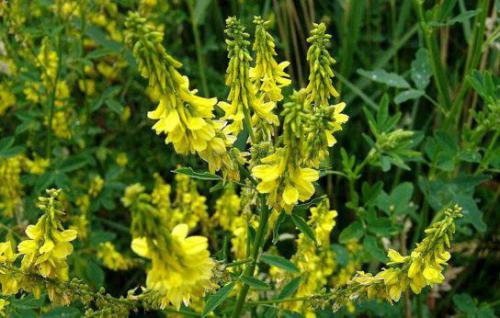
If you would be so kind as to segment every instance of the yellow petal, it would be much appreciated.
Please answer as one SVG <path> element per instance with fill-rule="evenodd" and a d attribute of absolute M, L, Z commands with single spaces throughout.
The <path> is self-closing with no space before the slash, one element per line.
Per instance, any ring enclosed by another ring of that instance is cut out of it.
<path fill-rule="evenodd" d="M 406 258 L 402 256 L 396 251 L 393 249 L 389 249 L 388 254 L 388 256 L 391 262 L 396 263 L 400 263 L 404 262 Z"/>
<path fill-rule="evenodd" d="M 299 197 L 299 193 L 297 189 L 290 184 L 287 184 L 284 190 L 283 194 L 283 198 L 284 202 L 288 205 L 292 205 L 297 203 Z"/>
<path fill-rule="evenodd" d="M 142 257 L 149 258 L 151 257 L 150 254 L 149 248 L 147 243 L 147 239 L 145 237 L 141 237 L 139 238 L 134 238 L 131 244 L 131 249 L 138 255 Z"/>

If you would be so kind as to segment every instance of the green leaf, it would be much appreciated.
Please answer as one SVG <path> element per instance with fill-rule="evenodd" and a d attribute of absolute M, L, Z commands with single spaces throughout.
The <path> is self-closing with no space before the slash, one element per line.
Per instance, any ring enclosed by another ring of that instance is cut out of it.
<path fill-rule="evenodd" d="M 62 171 L 63 172 L 69 172 L 77 170 L 83 167 L 92 162 L 92 158 L 87 154 L 80 154 L 78 155 L 72 156 L 66 159 L 59 165 L 58 170 Z"/>
<path fill-rule="evenodd" d="M 456 308 L 460 311 L 470 316 L 474 317 L 477 310 L 477 308 L 476 304 L 473 299 L 469 294 L 461 293 L 463 294 L 458 294 L 453 296 L 453 302 Z"/>
<path fill-rule="evenodd" d="M 299 287 L 300 285 L 301 278 L 300 276 L 293 279 L 283 287 L 277 298 L 278 299 L 284 299 L 293 296 L 293 295 Z"/>
<path fill-rule="evenodd" d="M 400 104 L 409 100 L 419 98 L 425 94 L 425 92 L 421 90 L 410 89 L 400 93 L 395 97 L 394 101 L 396 104 Z"/>
<path fill-rule="evenodd" d="M 305 222 L 303 218 L 295 214 L 291 214 L 291 218 L 296 227 L 307 237 L 312 241 L 316 243 L 318 241 L 316 241 L 314 232 L 310 226 Z"/>
<path fill-rule="evenodd" d="M 376 238 L 372 236 L 368 235 L 364 238 L 363 244 L 364 250 L 368 252 L 373 258 L 381 262 L 385 262 L 388 260 L 385 252 L 383 248 L 381 248 Z"/>
<path fill-rule="evenodd" d="M 360 69 L 357 72 L 361 75 L 366 77 L 376 82 L 382 83 L 389 86 L 393 87 L 402 88 L 410 88 L 409 84 L 404 78 L 399 75 L 395 73 L 389 73 L 384 70 L 379 69 L 372 71 L 368 71 Z"/>
<path fill-rule="evenodd" d="M 468 20 L 474 17 L 482 11 L 479 9 L 477 10 L 469 10 L 462 13 L 447 21 L 446 25 L 450 26 L 456 23 L 463 23 Z"/>
<path fill-rule="evenodd" d="M 202 316 L 203 317 L 207 316 L 209 313 L 216 309 L 219 305 L 223 303 L 226 298 L 227 298 L 234 287 L 235 286 L 235 282 L 230 282 L 218 290 L 215 294 L 211 295 L 208 297 L 203 311 Z"/>
<path fill-rule="evenodd" d="M 279 215 L 275 223 L 275 225 L 273 228 L 273 235 L 272 242 L 274 245 L 278 242 L 279 236 L 279 230 L 281 226 L 281 225 L 286 219 L 287 214 L 286 213 L 284 210 L 282 210 Z"/>
<path fill-rule="evenodd" d="M 205 180 L 221 180 L 223 179 L 219 176 L 205 171 L 203 172 L 196 172 L 190 167 L 182 167 L 172 171 L 173 172 L 187 175 L 194 179 Z"/>
<path fill-rule="evenodd" d="M 15 138 L 14 136 L 11 136 L 7 137 L 0 139 L 0 152 L 4 151 L 4 150 L 9 148 L 14 144 Z"/>
<path fill-rule="evenodd" d="M 347 249 L 343 246 L 339 244 L 333 244 L 332 243 L 331 248 L 335 253 L 335 258 L 338 263 L 342 266 L 346 266 L 348 264 L 349 258 L 349 253 Z"/>
<path fill-rule="evenodd" d="M 246 284 L 250 286 L 251 288 L 259 290 L 269 290 L 270 288 L 269 284 L 266 283 L 256 278 L 246 275 L 242 275 L 240 278 L 241 281 Z"/>
<path fill-rule="evenodd" d="M 267 254 L 263 254 L 260 259 L 260 260 L 269 265 L 274 266 L 275 266 L 289 272 L 294 272 L 298 274 L 299 270 L 293 263 L 286 259 L 280 256 L 276 255 Z"/>
<path fill-rule="evenodd" d="M 193 19 L 194 23 L 196 26 L 203 25 L 204 23 L 208 7 L 210 5 L 211 1 L 212 0 L 196 0 L 193 15 Z M 187 0 L 190 1 L 192 0 Z"/>
<path fill-rule="evenodd" d="M 424 90 L 428 86 L 430 82 L 430 78 L 432 74 L 432 68 L 430 62 L 428 51 L 424 48 L 420 48 L 417 52 L 414 60 L 411 65 L 411 77 L 416 86 L 420 90 Z"/>
<path fill-rule="evenodd" d="M 113 99 L 109 99 L 105 102 L 109 109 L 116 113 L 116 114 L 120 115 L 122 114 L 124 109 L 122 105 L 117 101 Z"/>
<path fill-rule="evenodd" d="M 358 240 L 362 237 L 364 233 L 364 229 L 362 224 L 358 221 L 355 221 L 348 226 L 340 233 L 339 238 L 339 242 L 344 243 L 346 243 L 352 240 Z"/>
<path fill-rule="evenodd" d="M 97 59 L 114 53 L 114 50 L 107 48 L 100 48 L 102 49 L 98 49 L 94 50 L 85 56 L 86 59 Z"/>
<path fill-rule="evenodd" d="M 292 213 L 297 213 L 300 211 L 305 211 L 309 209 L 310 207 L 318 204 L 324 200 L 327 196 L 325 195 L 322 196 L 313 198 L 313 199 L 307 202 L 299 204 L 297 204 L 294 208 Z"/>
<path fill-rule="evenodd" d="M 7 158 L 12 157 L 24 151 L 24 147 L 20 146 L 13 146 L 15 140 L 14 136 L 10 136 L 5 138 L 0 139 L 0 158 Z"/>

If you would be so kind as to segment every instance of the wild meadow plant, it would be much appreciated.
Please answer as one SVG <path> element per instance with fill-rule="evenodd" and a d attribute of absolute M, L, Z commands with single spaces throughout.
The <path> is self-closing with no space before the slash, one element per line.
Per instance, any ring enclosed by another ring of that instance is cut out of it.
<path fill-rule="evenodd" d="M 390 8 L 394 44 L 372 64 L 372 52 L 359 51 L 360 43 L 375 43 L 380 39 L 361 34 L 361 28 L 385 16 L 367 4 L 350 1 L 338 5 L 344 15 L 334 26 L 340 37 L 340 48 L 330 34 L 329 15 L 316 19 L 314 1 L 288 2 L 259 5 L 244 6 L 245 1 L 230 1 L 238 15 L 222 20 L 222 10 L 210 1 L 165 2 L 155 1 L 57 1 L 42 3 L 16 0 L 0 4 L 1 29 L 0 38 L 0 214 L 0 317 L 112 317 L 145 316 L 229 317 L 438 316 L 454 311 L 472 317 L 493 317 L 496 303 L 478 302 L 466 293 L 457 293 L 480 263 L 470 261 L 473 250 L 487 269 L 494 256 L 489 241 L 499 193 L 498 184 L 490 177 L 499 171 L 499 80 L 485 65 L 498 69 L 498 61 L 490 62 L 487 51 L 498 49 L 498 27 L 487 27 L 496 20 L 496 8 L 481 0 L 474 11 L 449 1 L 425 11 L 424 1 L 403 1 L 398 21 L 395 1 L 381 1 Z M 465 64 L 449 79 L 442 62 L 450 59 L 442 49 L 449 40 L 450 27 L 461 23 L 468 42 Z M 214 71 L 220 59 L 207 60 L 219 46 L 202 44 L 201 28 L 219 28 L 227 54 L 224 76 Z M 177 42 L 172 35 L 182 22 L 189 23 L 195 62 L 182 56 L 184 40 Z M 420 27 L 422 44 L 407 61 L 399 51 Z M 402 35 L 411 8 L 415 10 L 415 26 Z M 401 75 L 383 70 L 393 58 L 395 70 L 410 68 Z M 365 89 L 370 81 L 385 85 L 382 90 Z M 423 117 L 420 103 L 434 108 Z M 207 11 L 214 13 L 213 24 L 209 26 Z M 351 81 L 356 64 L 359 80 Z M 409 113 L 403 106 L 414 102 Z M 480 270 L 481 277 L 488 277 L 488 271 Z M 272 34 L 276 27 L 279 41 Z"/>

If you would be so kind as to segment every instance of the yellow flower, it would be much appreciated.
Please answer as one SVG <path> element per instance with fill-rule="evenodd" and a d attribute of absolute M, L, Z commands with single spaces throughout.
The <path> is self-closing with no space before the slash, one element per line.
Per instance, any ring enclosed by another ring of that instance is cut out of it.
<path fill-rule="evenodd" d="M 0 83 L 0 116 L 4 114 L 5 111 L 16 103 L 16 98 L 14 94 L 12 93 L 10 88 L 6 85 L 2 83 L 1 85 Z"/>
<path fill-rule="evenodd" d="M 300 270 L 301 283 L 294 297 L 308 296 L 317 293 L 326 286 L 328 279 L 334 271 L 336 266 L 334 259 L 335 257 L 330 247 L 330 234 L 335 225 L 335 219 L 338 213 L 333 210 L 329 210 L 329 204 L 327 200 L 323 200 L 317 207 L 310 208 L 311 215 L 308 222 L 315 233 L 315 236 L 318 242 L 318 247 L 308 238 L 302 233 L 300 233 L 297 242 L 297 251 L 294 255 L 291 260 Z M 296 303 L 287 308 L 297 310 L 306 315 L 314 315 L 314 311 L 309 304 Z"/>
<path fill-rule="evenodd" d="M 244 28 L 236 18 L 231 17 L 226 20 L 226 28 L 225 32 L 229 38 L 226 40 L 229 60 L 225 82 L 230 89 L 229 94 L 227 98 L 228 102 L 221 102 L 218 104 L 225 112 L 223 119 L 228 120 L 231 122 L 225 129 L 226 133 L 237 135 L 243 128 L 243 123 L 245 119 L 250 126 L 251 116 L 252 110 L 255 116 L 254 121 L 262 120 L 268 124 L 277 125 L 279 122 L 278 117 L 272 112 L 275 106 L 275 102 L 264 101 L 263 97 L 258 98 L 256 92 L 256 88 L 250 79 L 250 68 L 249 64 L 252 59 L 248 51 L 249 43 L 247 39 L 249 37 Z"/>
<path fill-rule="evenodd" d="M 6 311 L 5 313 L 6 307 L 11 303 L 7 300 L 2 298 L 0 298 L 0 316 L 4 316 L 5 317 L 6 315 Z"/>
<path fill-rule="evenodd" d="M 114 271 L 118 271 L 127 270 L 134 266 L 134 261 L 119 253 L 111 242 L 100 243 L 97 253 L 97 256 L 102 262 L 104 266 Z"/>
<path fill-rule="evenodd" d="M 39 175 L 43 174 L 50 163 L 48 159 L 42 158 L 40 157 L 35 154 L 35 156 L 33 160 L 25 159 L 25 164 L 29 172 L 33 174 Z"/>
<path fill-rule="evenodd" d="M 290 85 L 291 81 L 288 74 L 283 70 L 290 64 L 288 61 L 282 62 L 278 64 L 274 58 L 277 54 L 275 50 L 275 46 L 273 36 L 266 31 L 269 25 L 269 21 L 265 21 L 258 17 L 254 17 L 254 23 L 256 24 L 255 39 L 253 46 L 256 58 L 255 67 L 250 69 L 250 78 L 257 82 L 258 90 L 262 92 L 266 100 L 275 102 L 283 99 L 283 95 L 280 93 L 282 88 Z"/>
<path fill-rule="evenodd" d="M 252 170 L 253 175 L 260 180 L 257 189 L 260 193 L 268 193 L 268 204 L 279 211 L 283 207 L 288 213 L 298 201 L 304 201 L 309 199 L 315 192 L 313 182 L 319 179 L 319 171 L 310 168 L 296 167 L 294 163 L 290 163 L 287 157 L 287 149 L 281 148 L 270 155 L 262 159 L 260 165 L 255 166 Z"/>
<path fill-rule="evenodd" d="M 214 172 L 222 168 L 224 175 L 234 180 L 239 178 L 238 167 L 233 161 L 226 148 L 234 142 L 235 137 L 224 131 L 224 122 L 214 121 L 213 108 L 217 102 L 217 98 L 205 98 L 197 95 L 197 90 L 189 90 L 189 80 L 178 71 L 182 64 L 169 55 L 161 44 L 163 35 L 136 13 L 131 13 L 126 22 L 127 29 L 126 42 L 133 47 L 133 53 L 138 62 L 138 67 L 142 76 L 149 79 L 149 83 L 154 92 L 154 96 L 159 98 L 159 104 L 155 110 L 148 113 L 148 117 L 156 121 L 153 127 L 157 134 L 165 133 L 166 137 L 166 143 L 172 143 L 176 152 L 180 154 L 198 153 L 200 157 L 208 162 L 210 171 Z"/>
<path fill-rule="evenodd" d="M 98 175 L 91 180 L 88 191 L 88 193 L 90 196 L 94 198 L 98 196 L 102 190 L 104 186 L 104 180 Z"/>
<path fill-rule="evenodd" d="M 218 198 L 216 202 L 215 211 L 213 218 L 223 229 L 228 231 L 232 229 L 235 219 L 239 216 L 240 210 L 240 200 L 239 196 L 235 193 L 234 188 L 230 186 L 224 191 L 223 195 Z"/>
<path fill-rule="evenodd" d="M 120 167 L 124 167 L 126 166 L 128 162 L 128 158 L 126 153 L 122 152 L 120 152 L 117 156 L 115 160 L 115 161 Z"/>
<path fill-rule="evenodd" d="M 18 155 L 16 156 L 4 159 L 0 159 L 0 211 L 7 217 L 12 217 L 16 211 L 17 211 L 22 207 L 23 185 L 20 178 L 22 170 L 22 166 L 25 160 L 24 156 Z"/>
<path fill-rule="evenodd" d="M 162 295 L 161 302 L 162 307 L 166 307 L 170 304 L 179 309 L 182 303 L 188 306 L 192 298 L 199 298 L 204 296 L 207 290 L 213 288 L 212 277 L 212 270 L 215 264 L 210 257 L 208 250 L 208 243 L 206 238 L 201 236 L 192 236 L 188 237 L 188 226 L 185 224 L 178 224 L 172 231 L 167 244 L 162 244 L 161 238 L 155 239 L 150 239 L 146 237 L 142 237 L 134 238 L 132 242 L 132 250 L 139 255 L 152 260 L 152 266 L 147 275 L 146 284 L 147 288 L 157 291 Z"/>
<path fill-rule="evenodd" d="M 70 242 L 76 238 L 77 234 L 76 230 L 64 230 L 58 218 L 62 213 L 59 209 L 60 204 L 56 201 L 60 191 L 52 190 L 47 190 L 49 197 L 45 198 L 43 197 L 39 198 L 39 205 L 45 212 L 39 219 L 36 225 L 29 225 L 26 230 L 26 234 L 29 239 L 22 241 L 18 246 L 19 253 L 24 256 L 21 263 L 21 269 L 28 271 L 32 270 L 37 272 L 44 277 L 60 279 L 64 281 L 68 279 L 68 265 L 65 259 L 73 252 L 73 247 Z"/>
<path fill-rule="evenodd" d="M 332 79 L 334 75 L 331 65 L 335 64 L 335 60 L 330 55 L 327 49 L 330 42 L 331 35 L 326 33 L 326 26 L 323 22 L 319 24 L 314 24 L 311 31 L 311 35 L 307 40 L 311 45 L 308 50 L 307 55 L 307 60 L 309 63 L 310 76 L 309 74 L 309 82 L 305 90 L 310 94 L 310 98 L 317 106 L 322 105 L 328 105 L 331 96 L 338 98 L 339 94 L 333 86 Z"/>
<path fill-rule="evenodd" d="M 121 200 L 125 207 L 129 207 L 133 205 L 136 201 L 138 196 L 145 191 L 145 190 L 144 186 L 139 183 L 137 183 L 127 187 L 125 190 L 125 194 L 123 198 Z"/>
<path fill-rule="evenodd" d="M 20 288 L 19 285 L 19 280 L 14 274 L 7 271 L 0 270 L 0 283 L 2 286 L 2 294 L 7 295 L 17 294 Z M 10 241 L 0 243 L 0 264 L 9 264 L 7 265 L 13 264 L 16 260 L 18 255 L 15 252 Z"/>

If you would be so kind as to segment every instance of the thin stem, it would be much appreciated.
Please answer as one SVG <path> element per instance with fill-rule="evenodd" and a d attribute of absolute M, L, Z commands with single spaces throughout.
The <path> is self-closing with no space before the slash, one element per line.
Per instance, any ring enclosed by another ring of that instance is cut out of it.
<path fill-rule="evenodd" d="M 192 0 L 188 0 L 187 3 L 190 16 L 190 21 L 192 28 L 195 44 L 196 53 L 198 66 L 202 87 L 202 92 L 205 97 L 209 94 L 208 88 L 205 71 L 205 67 L 202 53 L 202 49 L 199 32 L 197 22 L 194 16 L 194 12 Z"/>
<path fill-rule="evenodd" d="M 446 110 L 450 110 L 452 106 L 451 100 L 449 95 L 447 78 L 446 77 L 442 62 L 440 59 L 439 48 L 432 28 L 428 24 L 424 13 L 423 4 L 423 0 L 414 0 L 415 9 L 416 9 L 423 37 L 428 50 L 429 50 L 429 55 L 431 59 L 431 65 L 435 80 L 436 87 L 441 101 L 444 105 Z"/>
<path fill-rule="evenodd" d="M 253 261 L 253 259 L 252 258 L 248 258 L 246 259 L 233 262 L 230 263 L 225 265 L 227 267 L 232 267 L 241 265 L 249 263 Z"/>
<path fill-rule="evenodd" d="M 52 125 L 53 120 L 55 103 L 57 88 L 57 84 L 60 76 L 60 72 L 62 61 L 62 56 L 61 31 L 58 32 L 57 39 L 57 53 L 58 59 L 57 66 L 56 75 L 52 84 L 53 86 L 50 94 L 48 97 L 48 105 L 49 113 L 47 134 L 46 145 L 46 158 L 50 161 L 52 153 L 52 145 L 51 141 Z"/>
<path fill-rule="evenodd" d="M 253 259 L 251 263 L 246 267 L 243 274 L 247 276 L 253 277 L 256 265 L 258 261 L 259 256 L 262 246 L 265 241 L 264 237 L 265 237 L 267 230 L 267 224 L 269 213 L 270 211 L 268 207 L 264 196 L 260 194 L 260 206 L 259 210 L 260 214 L 259 226 L 256 234 L 252 248 L 252 253 L 251 258 Z M 244 284 L 241 289 L 237 299 L 237 302 L 232 314 L 232 318 L 236 318 L 240 317 L 245 304 L 246 297 L 248 293 L 250 285 Z"/>
<path fill-rule="evenodd" d="M 299 302 L 311 300 L 315 296 L 302 296 L 304 297 L 285 298 L 279 299 L 275 299 L 263 300 L 247 302 L 247 305 L 254 306 L 266 304 L 274 304 L 290 302 Z"/>
<path fill-rule="evenodd" d="M 456 96 L 452 108 L 450 122 L 449 124 L 454 126 L 455 128 L 459 121 L 461 112 L 460 107 L 464 104 L 463 102 L 467 92 L 468 86 L 466 79 L 472 71 L 472 70 L 476 68 L 480 61 L 481 53 L 485 35 L 485 28 L 488 9 L 489 1 L 485 0 L 481 0 L 478 6 L 479 13 L 475 20 L 472 37 L 468 50 L 462 83 Z"/>

